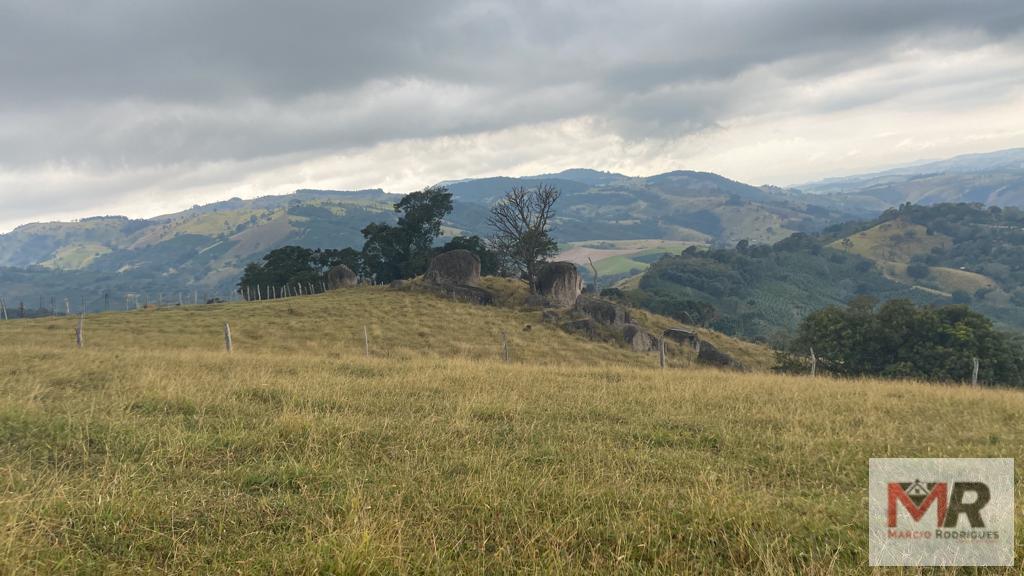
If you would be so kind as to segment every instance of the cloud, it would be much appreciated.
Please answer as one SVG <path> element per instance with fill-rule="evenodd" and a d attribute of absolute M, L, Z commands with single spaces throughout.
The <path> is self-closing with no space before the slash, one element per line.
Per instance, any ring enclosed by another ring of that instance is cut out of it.
<path fill-rule="evenodd" d="M 730 165 L 730 152 L 759 150 L 733 177 L 803 179 L 821 172 L 785 145 L 772 152 L 769 142 L 806 140 L 836 154 L 878 145 L 820 129 L 846 130 L 850 118 L 888 117 L 896 143 L 923 131 L 935 142 L 956 134 L 935 135 L 934 122 L 978 114 L 981 133 L 996 112 L 1019 104 L 1024 77 L 1024 5 L 1019 0 L 985 1 L 823 2 L 816 0 L 674 2 L 665 0 L 593 2 L 561 0 L 479 1 L 272 2 L 268 0 L 185 0 L 130 3 L 108 0 L 70 4 L 48 0 L 6 0 L 0 6 L 0 200 L 21 200 L 0 217 L 0 230 L 20 220 L 120 210 L 137 216 L 158 207 L 173 208 L 232 189 L 254 194 L 341 183 L 411 189 L 445 178 L 533 169 L 545 171 L 578 162 L 598 168 L 632 167 L 641 172 L 685 166 L 707 169 Z M 988 143 L 1010 141 L 1023 120 L 1007 118 L 999 136 Z M 941 150 L 964 151 L 979 140 L 964 137 L 961 149 L 951 140 Z M 892 160 L 910 159 L 906 147 L 894 147 Z M 901 110 L 924 126 L 900 120 Z M 509 142 L 510 133 L 530 140 Z"/>

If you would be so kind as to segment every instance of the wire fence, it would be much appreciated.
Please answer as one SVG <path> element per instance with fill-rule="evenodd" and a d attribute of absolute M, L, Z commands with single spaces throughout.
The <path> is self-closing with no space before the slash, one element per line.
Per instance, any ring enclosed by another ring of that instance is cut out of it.
<path fill-rule="evenodd" d="M 121 292 L 107 291 L 97 294 L 81 294 L 74 296 L 41 295 L 37 297 L 10 299 L 0 295 L 0 321 L 24 318 L 35 318 L 53 316 L 77 316 L 96 313 L 213 304 L 244 301 L 263 301 L 319 294 L 328 291 L 326 279 L 320 281 L 277 285 L 269 283 L 245 286 L 230 290 L 208 290 L 190 289 L 166 292 Z"/>

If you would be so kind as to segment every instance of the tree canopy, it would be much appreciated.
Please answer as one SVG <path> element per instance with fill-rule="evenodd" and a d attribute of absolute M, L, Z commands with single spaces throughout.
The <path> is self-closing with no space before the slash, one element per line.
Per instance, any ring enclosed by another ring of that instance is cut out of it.
<path fill-rule="evenodd" d="M 845 307 L 831 306 L 810 314 L 801 324 L 789 348 L 791 353 L 807 355 L 812 347 L 819 360 L 819 367 L 830 373 L 845 376 L 876 376 L 896 378 L 915 378 L 933 381 L 970 382 L 974 357 L 980 361 L 979 382 L 992 385 L 1024 386 L 1024 349 L 1015 337 L 996 331 L 988 318 L 962 305 L 918 306 L 907 300 L 893 300 L 880 305 L 869 297 L 859 297 Z"/>
<path fill-rule="evenodd" d="M 452 196 L 445 187 L 429 187 L 422 191 L 409 194 L 393 206 L 394 210 L 401 213 L 397 224 L 373 223 L 361 230 L 366 240 L 361 253 L 365 272 L 381 282 L 390 282 L 397 279 L 410 278 L 425 272 L 433 253 L 433 243 L 440 234 L 443 219 L 453 210 Z"/>
<path fill-rule="evenodd" d="M 242 289 L 248 288 L 254 292 L 257 286 L 263 287 L 272 286 L 276 288 L 293 287 L 299 284 L 306 286 L 310 284 L 318 285 L 327 271 L 340 264 L 344 264 L 357 271 L 360 265 L 360 253 L 350 248 L 338 250 L 332 249 L 310 249 L 297 246 L 284 246 L 268 253 L 262 258 L 262 262 L 252 262 L 246 266 L 238 286 Z"/>

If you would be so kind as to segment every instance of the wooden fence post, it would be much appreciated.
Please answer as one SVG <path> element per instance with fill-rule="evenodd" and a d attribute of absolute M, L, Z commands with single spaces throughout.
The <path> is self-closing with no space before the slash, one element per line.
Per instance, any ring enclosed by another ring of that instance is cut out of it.
<path fill-rule="evenodd" d="M 0 315 L 2 315 L 3 320 L 7 320 L 8 318 L 6 306 L 6 302 L 4 298 L 0 297 Z"/>
<path fill-rule="evenodd" d="M 365 355 L 369 357 L 369 352 L 368 331 L 366 325 L 364 325 L 364 343 Z"/>
<path fill-rule="evenodd" d="M 978 377 L 980 365 L 980 361 L 977 357 L 973 357 L 972 360 L 973 367 L 972 376 L 972 386 L 978 386 Z"/>
<path fill-rule="evenodd" d="M 507 333 L 504 331 L 501 332 L 502 342 L 502 356 L 505 363 L 509 362 L 509 351 L 507 337 Z"/>
<path fill-rule="evenodd" d="M 78 348 L 84 348 L 84 313 L 80 316 L 76 330 L 76 343 Z"/>
<path fill-rule="evenodd" d="M 665 341 L 663 336 L 659 341 L 659 364 L 662 369 L 666 368 L 666 358 Z"/>
<path fill-rule="evenodd" d="M 231 331 L 229 324 L 226 321 L 224 324 L 224 336 L 226 351 L 230 354 L 233 350 L 233 345 Z"/>
<path fill-rule="evenodd" d="M 816 368 L 817 358 L 815 353 L 813 347 L 810 348 L 811 366 L 811 376 L 814 377 L 816 376 Z"/>

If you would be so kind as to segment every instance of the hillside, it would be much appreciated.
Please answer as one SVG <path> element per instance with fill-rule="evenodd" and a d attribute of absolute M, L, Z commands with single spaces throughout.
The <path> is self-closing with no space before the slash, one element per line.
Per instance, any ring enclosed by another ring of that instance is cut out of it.
<path fill-rule="evenodd" d="M 992 206 L 1009 206 L 1024 207 L 1024 147 L 990 153 L 965 155 L 942 161 L 928 162 L 881 172 L 825 180 L 798 186 L 801 191 L 822 196 L 835 204 L 837 208 L 860 206 L 872 210 L 880 211 L 906 203 L 929 205 L 944 203 L 979 203 Z"/>
<path fill-rule="evenodd" d="M 798 235 L 770 247 L 741 245 L 733 249 L 702 251 L 689 249 L 681 255 L 662 259 L 653 264 L 628 294 L 633 304 L 678 317 L 697 317 L 718 330 L 743 337 L 780 343 L 807 313 L 826 306 L 844 304 L 857 295 L 866 295 L 882 301 L 901 297 L 923 304 L 965 303 L 993 319 L 1001 328 L 1024 332 L 1024 210 L 964 204 L 944 204 L 932 206 L 906 206 L 888 211 L 876 219 L 833 226 L 816 235 Z"/>
<path fill-rule="evenodd" d="M 238 303 L 87 316 L 85 349 L 75 350 L 71 318 L 0 322 L 5 361 L 0 372 L 0 463 L 5 505 L 0 507 L 4 572 L 345 573 L 713 573 L 862 574 L 868 558 L 864 490 L 870 457 L 1024 457 L 1024 431 L 1017 425 L 1024 401 L 1019 392 L 872 380 L 841 381 L 684 368 L 658 370 L 653 359 L 608 345 L 586 342 L 541 325 L 521 331 L 532 317 L 514 309 L 476 307 L 416 294 L 370 288 L 266 303 Z M 500 330 L 512 336 L 513 362 L 497 360 Z M 222 321 L 232 325 L 237 350 L 223 352 Z M 370 357 L 364 356 L 362 325 L 370 331 Z M 1017 510 L 1018 539 L 1024 525 Z"/>
<path fill-rule="evenodd" d="M 109 294 L 118 301 L 128 294 L 145 294 L 157 300 L 161 294 L 200 293 L 225 295 L 235 286 L 245 265 L 275 248 L 290 244 L 313 248 L 362 247 L 361 230 L 372 221 L 394 221 L 393 204 L 399 197 L 376 190 L 349 192 L 301 190 L 293 194 L 245 200 L 233 199 L 146 220 L 131 220 L 121 217 L 100 217 L 65 223 L 28 224 L 0 237 L 0 296 L 34 307 L 67 298 L 78 302 L 84 295 L 89 311 L 103 310 Z M 666 240 L 677 245 L 733 243 L 741 237 L 761 241 L 779 240 L 795 230 L 816 230 L 849 217 L 847 213 L 808 205 L 798 194 L 769 192 L 707 173 L 677 172 L 646 178 L 629 178 L 621 175 L 578 169 L 556 174 L 522 178 L 490 178 L 448 182 L 455 199 L 455 209 L 445 223 L 445 234 L 488 234 L 487 217 L 490 203 L 514 186 L 533 186 L 542 182 L 561 188 L 563 195 L 558 205 L 554 233 L 560 243 L 599 241 L 655 244 Z M 622 261 L 608 269 L 611 274 L 632 271 L 634 263 Z"/>
<path fill-rule="evenodd" d="M 489 204 L 512 186 L 545 183 L 561 189 L 555 233 L 560 242 L 575 242 L 595 240 L 663 240 L 730 245 L 742 239 L 760 242 L 777 241 L 796 231 L 810 231 L 850 218 L 855 212 L 829 209 L 812 204 L 813 197 L 757 188 L 710 173 L 689 171 L 676 171 L 649 177 L 635 178 L 578 170 L 571 170 L 559 174 L 522 178 L 492 178 L 451 183 L 450 188 L 456 201 L 455 219 L 460 216 L 460 204 Z"/>

